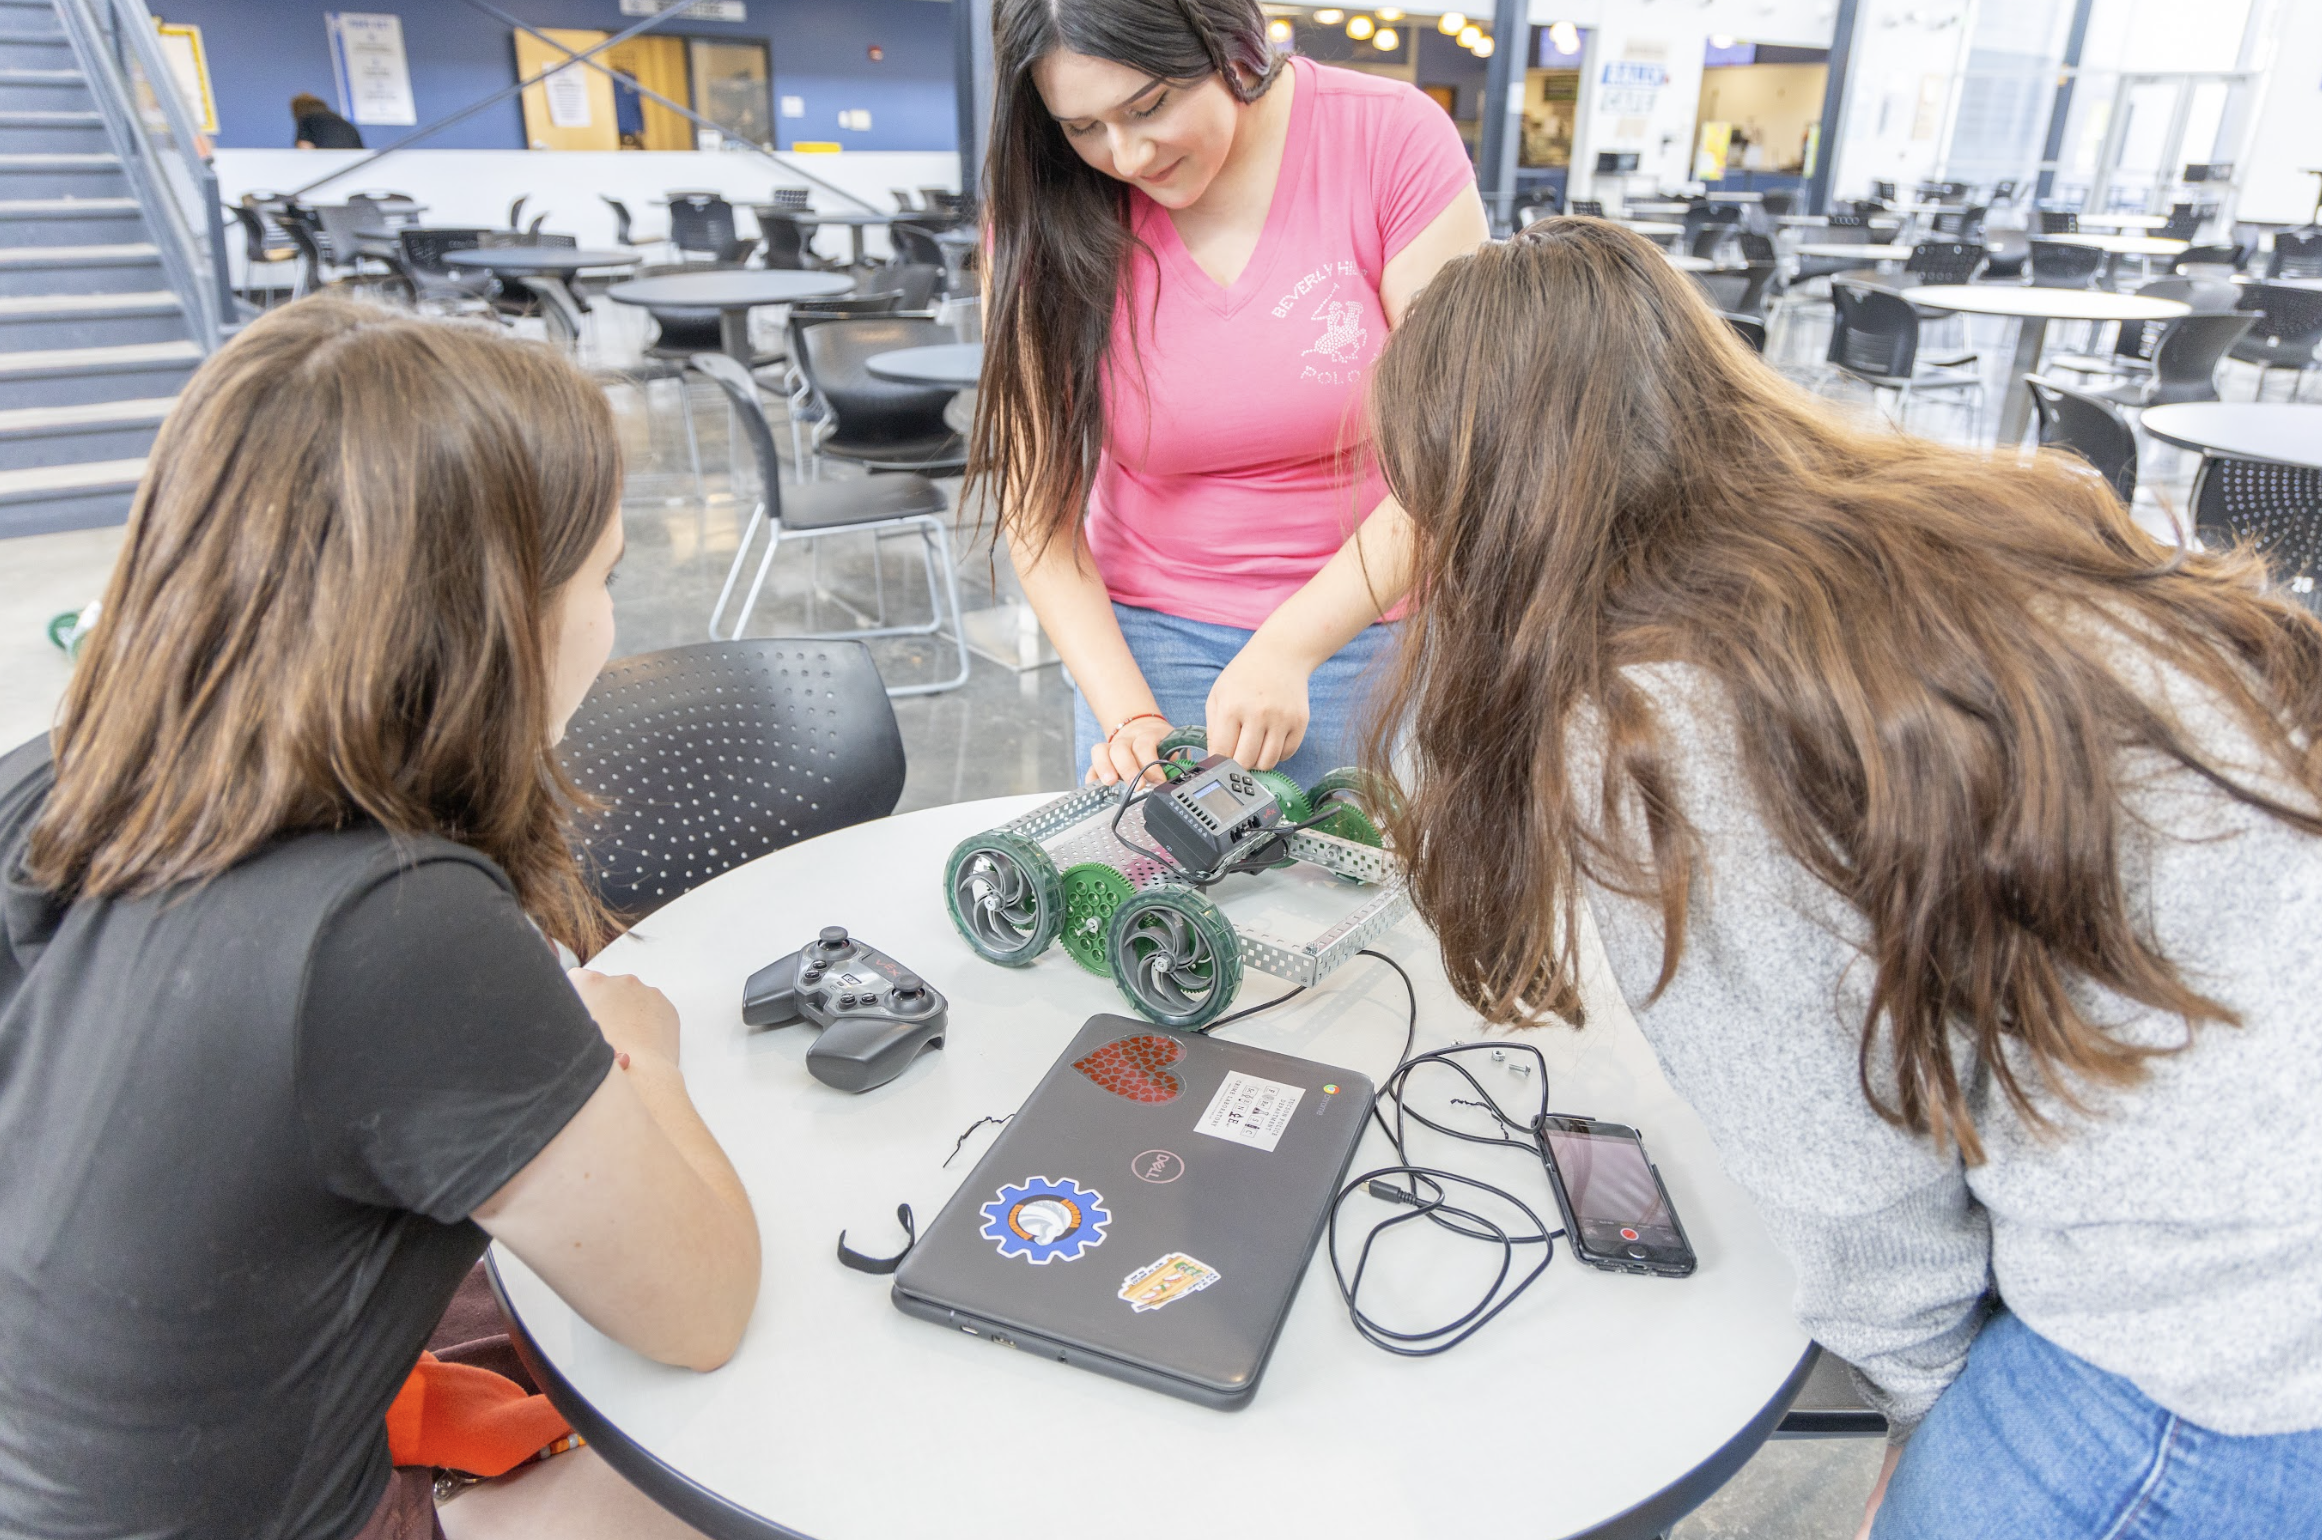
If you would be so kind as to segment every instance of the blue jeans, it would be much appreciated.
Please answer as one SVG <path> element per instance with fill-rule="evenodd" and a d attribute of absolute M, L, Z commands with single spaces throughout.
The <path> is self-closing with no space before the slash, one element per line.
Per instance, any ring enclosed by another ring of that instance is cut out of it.
<path fill-rule="evenodd" d="M 1129 648 L 1165 716 L 1179 727 L 1204 725 L 1207 697 L 1218 675 L 1250 638 L 1252 631 L 1114 603 L 1113 608 Z M 1397 635 L 1395 624 L 1373 624 L 1314 671 L 1309 680 L 1310 722 L 1298 751 L 1276 768 L 1308 787 L 1330 770 L 1355 763 L 1366 724 L 1365 708 Z M 1074 700 L 1075 772 L 1085 775 L 1094 749 L 1105 734 L 1076 685 Z"/>
<path fill-rule="evenodd" d="M 2246 1536 L 2277 1540 L 2322 1535 L 2322 1430 L 2267 1436 L 2228 1436 L 2187 1422 L 2150 1401 L 2129 1382 L 2063 1351 L 2003 1310 L 1978 1335 L 1963 1374 L 1946 1390 L 1906 1446 L 1874 1526 L 1873 1540 L 2066 1540 L 2215 1540 Z"/>

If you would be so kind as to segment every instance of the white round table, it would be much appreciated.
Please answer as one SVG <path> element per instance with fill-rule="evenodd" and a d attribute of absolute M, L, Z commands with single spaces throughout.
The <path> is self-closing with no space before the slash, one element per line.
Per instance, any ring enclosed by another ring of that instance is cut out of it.
<path fill-rule="evenodd" d="M 1646 215 L 1683 214 L 1689 210 L 1690 204 L 1675 200 L 1636 200 L 1624 204 L 1624 213 L 1631 215 Z"/>
<path fill-rule="evenodd" d="M 1055 948 L 1027 970 L 1000 969 L 973 956 L 945 916 L 939 872 L 954 843 L 1038 805 L 1036 795 L 935 808 L 834 833 L 737 868 L 652 915 L 599 961 L 664 989 L 684 1020 L 682 1064 L 693 1099 L 748 1186 L 766 1248 L 762 1295 L 736 1358 L 709 1375 L 652 1363 L 588 1327 L 503 1247 L 492 1253 L 499 1282 L 549 1393 L 609 1463 L 681 1517 L 715 1537 L 815 1536 L 817 1540 L 1071 1540 L 1130 1535 L 1655 1535 L 1703 1498 L 1756 1448 L 1801 1385 L 1812 1354 L 1789 1310 L 1793 1276 L 1692 1112 L 1669 1090 L 1611 980 L 1592 926 L 1583 941 L 1589 1027 L 1526 1033 L 1548 1058 L 1553 1107 L 1640 1126 L 1701 1260 L 1687 1280 L 1629 1278 L 1579 1266 L 1563 1248 L 1538 1282 L 1475 1340 L 1435 1359 L 1400 1359 L 1366 1345 L 1347 1322 L 1325 1257 L 1316 1255 L 1252 1405 L 1219 1412 L 910 1319 L 891 1306 L 886 1281 L 845 1270 L 832 1254 L 838 1234 L 874 1256 L 899 1249 L 898 1201 L 928 1224 L 990 1140 L 982 1129 L 949 1164 L 956 1142 L 976 1119 L 1012 1112 L 1089 1015 L 1126 1009 L 1118 991 Z M 853 1097 L 812 1081 L 803 1064 L 812 1028 L 744 1029 L 737 1008 L 746 975 L 836 922 L 920 972 L 950 1000 L 949 1040 L 884 1087 Z M 1293 1003 L 1222 1029 L 1233 1038 L 1382 1076 L 1405 1036 L 1405 994 L 1389 969 L 1359 957 Z M 1384 1244 L 1366 1307 L 1385 1320 L 1416 1327 L 1457 1314 L 1498 1264 L 1484 1244 L 1415 1237 Z M 1376 945 L 1412 971 L 1421 1049 L 1485 1035 L 1447 987 L 1430 937 L 1410 918 Z M 1421 1134 L 1414 1153 L 1497 1181 L 1554 1215 L 1537 1163 Z M 1255 882 L 1217 897 L 1247 920 L 1275 904 Z M 1387 1162 L 1375 1128 L 1355 1155 L 1356 1172 Z M 1347 1214 L 1363 1226 L 1391 1209 L 1364 1196 Z M 1253 973 L 1245 1004 L 1282 987 Z"/>
<path fill-rule="evenodd" d="M 2174 404 L 2147 408 L 2140 414 L 2140 425 L 2154 437 L 2175 445 L 2233 458 L 2263 461 L 2322 470 L 2322 404 L 2222 402 Z"/>
<path fill-rule="evenodd" d="M 1665 237 L 1683 235 L 1685 226 L 1680 222 L 1671 222 L 1659 220 L 1616 218 L 1612 222 L 1647 237 Z"/>
<path fill-rule="evenodd" d="M 2077 223 L 2084 228 L 2111 229 L 2126 231 L 2148 231 L 2165 227 L 2169 222 L 2166 216 L 2127 213 L 2101 214 L 2082 213 L 2077 216 Z"/>
<path fill-rule="evenodd" d="M 1890 243 L 1809 242 L 1797 246 L 1798 255 L 1836 260 L 1858 257 L 1871 262 L 1906 261 L 1913 254 L 1913 246 Z"/>
<path fill-rule="evenodd" d="M 2166 320 L 2189 314 L 2191 307 L 2181 302 L 2097 290 L 2069 289 L 1997 283 L 1993 284 L 1933 285 L 1912 288 L 1909 298 L 1916 307 L 2017 318 L 2019 325 L 2004 397 L 1997 442 L 2004 449 L 2020 445 L 2033 415 L 2026 377 L 2037 372 L 2049 320 L 2124 321 Z"/>
<path fill-rule="evenodd" d="M 722 349 L 747 369 L 754 358 L 748 335 L 748 312 L 754 308 L 812 298 L 834 297 L 852 290 L 853 281 L 838 274 L 780 269 L 706 269 L 695 273 L 666 274 L 630 280 L 606 290 L 606 298 L 619 303 L 674 309 L 694 308 L 719 310 Z"/>
<path fill-rule="evenodd" d="M 2131 235 L 2067 234 L 2032 237 L 2057 243 L 2094 248 L 2115 256 L 2173 256 L 2188 250 L 2191 242 L 2178 239 Z"/>
<path fill-rule="evenodd" d="M 1698 273 L 1716 270 L 1717 265 L 1713 260 L 1678 252 L 1664 252 L 1666 259 L 1680 271 Z"/>
<path fill-rule="evenodd" d="M 970 388 L 978 384 L 983 357 L 983 343 L 941 344 L 893 350 L 872 355 L 864 360 L 865 367 L 873 376 L 900 381 Z"/>

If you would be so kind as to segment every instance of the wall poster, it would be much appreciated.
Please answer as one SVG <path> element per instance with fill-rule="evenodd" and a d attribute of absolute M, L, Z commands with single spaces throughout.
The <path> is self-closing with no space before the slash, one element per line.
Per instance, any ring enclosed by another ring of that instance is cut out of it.
<path fill-rule="evenodd" d="M 325 13 L 340 104 L 346 117 L 356 125 L 413 126 L 417 120 L 399 15 L 374 13 Z"/>
<path fill-rule="evenodd" d="M 204 133 L 215 134 L 218 130 L 215 102 L 203 49 L 201 30 L 197 25 L 169 23 L 157 20 L 156 27 L 162 52 L 181 96 L 191 110 L 197 127 Z"/>

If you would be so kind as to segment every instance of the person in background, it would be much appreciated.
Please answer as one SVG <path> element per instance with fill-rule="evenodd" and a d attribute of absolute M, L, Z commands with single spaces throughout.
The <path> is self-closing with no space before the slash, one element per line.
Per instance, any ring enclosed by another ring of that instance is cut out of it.
<path fill-rule="evenodd" d="M 734 1353 L 757 1296 L 761 1251 L 748 1196 L 686 1096 L 671 1005 L 637 980 L 561 970 L 551 938 L 586 957 L 610 929 L 575 865 L 556 741 L 610 652 L 621 477 L 615 425 L 602 392 L 553 349 L 325 296 L 263 315 L 196 371 L 153 448 L 120 555 L 53 732 L 0 758 L 0 1165 L 0 1530 L 24 1538 L 133 1534 L 157 1540 L 377 1540 L 431 1532 L 433 1470 L 391 1470 L 386 1415 L 461 1279 L 496 1238 L 608 1336 L 653 1359 L 707 1371 Z M 585 1449 L 529 1463 L 442 1506 L 450 1538 L 690 1535 Z"/>
<path fill-rule="evenodd" d="M 1419 298 L 1374 375 L 1373 425 L 1383 468 L 1414 527 L 1414 597 L 1387 702 L 1407 737 L 1373 743 L 1371 761 L 1399 790 L 1392 840 L 1461 998 L 1499 1023 L 1579 1016 L 1583 937 L 1593 928 L 1656 1056 L 1793 1262 L 1802 1327 L 1861 1371 L 1893 1443 L 1864 1527 L 1877 1540 L 2315 1535 L 2322 1495 L 2322 1051 L 2313 999 L 2322 879 L 2322 623 L 2269 583 L 2255 555 L 2181 550 L 2150 538 L 2082 462 L 1953 450 L 1842 416 L 1764 366 L 1652 244 L 1600 220 L 1552 219 L 1442 270 Z"/>
<path fill-rule="evenodd" d="M 1413 86 L 1277 54 L 1257 0 L 1001 0 L 994 9 L 995 103 L 986 175 L 990 248 L 986 361 L 970 448 L 969 485 L 993 499 L 1027 598 L 1068 666 L 1075 689 L 1076 759 L 1097 782 L 1136 775 L 1173 724 L 1205 724 L 1211 749 L 1309 783 L 1352 754 L 1353 720 L 1392 628 L 1376 625 L 1403 594 L 1405 525 L 1362 443 L 1361 384 L 1392 327 L 1441 262 L 1489 237 L 1471 165 L 1450 117 Z"/>
<path fill-rule="evenodd" d="M 320 98 L 308 93 L 300 93 L 291 99 L 290 108 L 295 124 L 295 149 L 364 149 L 365 145 L 359 129 L 328 107 Z"/>

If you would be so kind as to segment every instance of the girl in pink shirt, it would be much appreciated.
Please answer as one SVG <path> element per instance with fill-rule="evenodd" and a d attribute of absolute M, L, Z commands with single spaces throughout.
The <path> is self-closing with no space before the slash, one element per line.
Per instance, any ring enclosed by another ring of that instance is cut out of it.
<path fill-rule="evenodd" d="M 1489 236 L 1471 165 L 1449 117 L 1412 86 L 1277 55 L 1255 0 L 999 0 L 994 25 L 997 84 L 987 179 L 992 261 L 985 376 L 971 452 L 970 483 L 991 489 L 1027 596 L 1069 666 L 1078 695 L 1076 740 L 1095 780 L 1114 781 L 1147 764 L 1172 722 L 1203 722 L 1217 751 L 1306 780 L 1352 758 L 1365 674 L 1407 580 L 1408 526 L 1373 465 L 1360 413 L 1364 378 L 1410 299 L 1442 263 Z"/>

